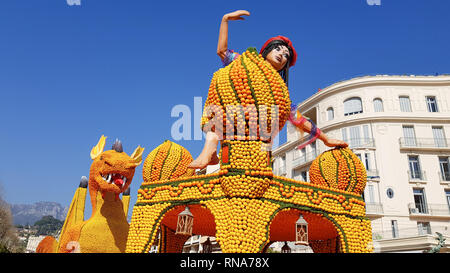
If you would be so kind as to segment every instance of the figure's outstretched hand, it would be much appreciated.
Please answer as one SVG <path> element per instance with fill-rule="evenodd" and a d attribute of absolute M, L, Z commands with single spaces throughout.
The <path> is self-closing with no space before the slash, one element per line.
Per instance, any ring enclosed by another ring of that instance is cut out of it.
<path fill-rule="evenodd" d="M 223 18 L 227 20 L 243 20 L 246 19 L 241 16 L 245 16 L 243 15 L 248 16 L 251 14 L 248 11 L 244 10 L 238 10 L 227 14 L 225 14 Z"/>
<path fill-rule="evenodd" d="M 348 147 L 348 144 L 345 142 L 341 140 L 335 139 L 328 139 L 324 144 L 329 147 L 338 147 L 343 148 Z"/>

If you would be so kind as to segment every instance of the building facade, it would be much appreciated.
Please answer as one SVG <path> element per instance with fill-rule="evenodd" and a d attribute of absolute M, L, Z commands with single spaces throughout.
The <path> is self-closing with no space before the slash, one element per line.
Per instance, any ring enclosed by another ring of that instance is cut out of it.
<path fill-rule="evenodd" d="M 359 157 L 366 168 L 368 178 L 363 196 L 366 203 L 366 215 L 371 218 L 375 252 L 420 252 L 430 249 L 437 244 L 436 232 L 443 234 L 446 239 L 450 237 L 450 136 L 450 106 L 450 76 L 396 76 L 380 75 L 354 78 L 334 84 L 314 94 L 299 105 L 300 112 L 314 122 L 330 138 L 342 139 L 347 142 L 355 154 Z M 309 181 L 309 166 L 320 153 L 330 149 L 319 140 L 300 150 L 295 148 L 306 140 L 307 135 L 301 137 L 299 133 L 292 125 L 288 124 L 286 142 L 273 150 L 273 168 L 275 174 L 303 181 Z M 446 251 L 450 243 L 449 238 L 446 245 L 441 251 Z"/>

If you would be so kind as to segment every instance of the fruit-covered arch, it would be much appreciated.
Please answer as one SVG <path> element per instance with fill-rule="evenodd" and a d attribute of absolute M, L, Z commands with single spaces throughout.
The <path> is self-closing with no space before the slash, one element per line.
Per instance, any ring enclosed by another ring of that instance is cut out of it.
<path fill-rule="evenodd" d="M 252 253 L 264 251 L 266 245 L 273 241 L 294 241 L 295 221 L 301 213 L 309 224 L 310 246 L 317 252 L 371 252 L 371 229 L 370 222 L 365 216 L 365 204 L 361 196 L 361 189 L 364 189 L 365 178 L 359 173 L 365 174 L 362 169 L 362 164 L 349 149 L 334 149 L 321 154 L 311 165 L 311 183 L 275 176 L 268 177 L 265 173 L 255 173 L 221 167 L 218 173 L 175 177 L 168 175 L 166 180 L 144 181 L 138 191 L 138 199 L 133 211 L 127 244 L 127 252 L 148 252 L 157 238 L 157 233 L 160 229 L 159 252 L 181 252 L 183 243 L 188 238 L 175 234 L 178 214 L 188 205 L 194 217 L 193 234 L 215 236 L 223 252 L 237 252 Z M 332 183 L 334 178 L 326 177 L 317 183 L 316 175 L 330 175 L 331 172 L 315 174 L 314 170 L 317 164 L 319 170 L 324 162 L 331 168 L 330 160 L 335 160 L 336 169 L 333 175 L 346 175 L 347 180 L 333 186 L 323 185 L 323 180 Z M 187 152 L 184 148 L 167 140 L 151 153 L 147 159 L 151 161 L 161 157 L 170 158 L 173 151 Z M 224 186 L 223 182 L 237 181 L 236 176 L 243 183 L 259 180 L 264 185 L 264 190 L 258 193 L 259 197 L 248 196 L 255 193 L 241 190 L 230 182 Z M 164 161 L 159 168 L 151 170 L 166 174 L 161 169 L 170 169 L 174 173 L 180 168 L 186 168 L 186 164 L 175 161 Z M 346 185 L 344 189 L 342 183 Z"/>

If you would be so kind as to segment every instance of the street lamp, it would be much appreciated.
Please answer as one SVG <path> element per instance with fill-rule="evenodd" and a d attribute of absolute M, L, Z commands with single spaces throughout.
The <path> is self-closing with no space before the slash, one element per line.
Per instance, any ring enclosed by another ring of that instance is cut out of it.
<path fill-rule="evenodd" d="M 186 206 L 185 210 L 178 215 L 177 225 L 176 232 L 177 235 L 187 235 L 192 236 L 193 220 L 193 216 L 188 207 Z"/>
<path fill-rule="evenodd" d="M 308 244 L 308 224 L 301 214 L 300 216 L 296 223 L 296 239 L 295 244 L 298 245 L 303 245 L 307 246 Z"/>

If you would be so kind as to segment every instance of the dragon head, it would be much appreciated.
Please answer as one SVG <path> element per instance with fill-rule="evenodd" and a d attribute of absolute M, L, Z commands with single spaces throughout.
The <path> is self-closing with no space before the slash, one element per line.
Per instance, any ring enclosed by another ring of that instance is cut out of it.
<path fill-rule="evenodd" d="M 116 198 L 128 188 L 134 175 L 136 166 L 141 165 L 144 148 L 138 146 L 130 157 L 124 152 L 120 141 L 116 140 L 111 150 L 103 151 L 105 145 L 106 137 L 102 135 L 97 145 L 93 147 L 90 154 L 93 161 L 90 170 L 89 188 L 91 192 L 101 192 L 104 197 L 104 193 L 114 193 Z"/>

